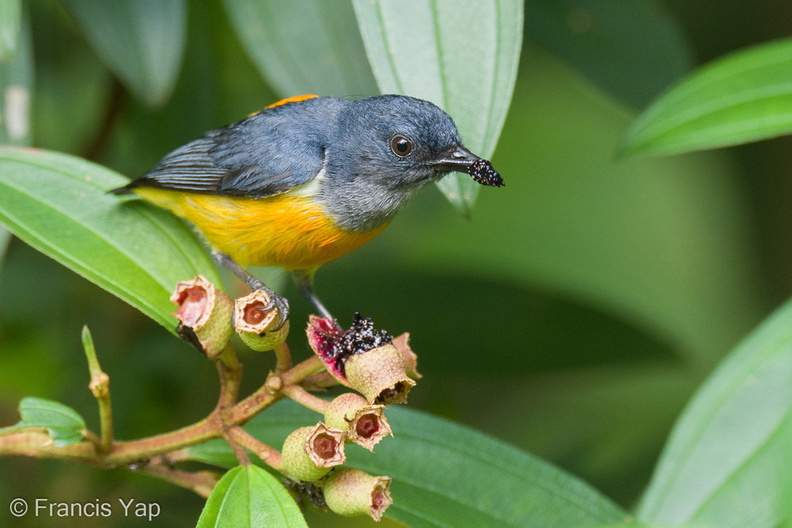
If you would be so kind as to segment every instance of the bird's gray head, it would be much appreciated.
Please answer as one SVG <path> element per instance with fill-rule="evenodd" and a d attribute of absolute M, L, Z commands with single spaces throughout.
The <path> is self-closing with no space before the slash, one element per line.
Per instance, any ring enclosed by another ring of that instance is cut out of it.
<path fill-rule="evenodd" d="M 470 174 L 475 180 L 484 185 L 503 186 L 503 181 L 487 161 L 480 158 L 465 148 L 454 123 L 449 115 L 432 103 L 411 97 L 395 95 L 383 95 L 349 102 L 338 114 L 332 136 L 335 143 L 328 146 L 327 171 L 333 174 L 333 203 L 347 203 L 346 211 L 358 217 L 352 224 L 361 225 L 366 229 L 390 219 L 402 204 L 420 188 L 454 171 Z"/>

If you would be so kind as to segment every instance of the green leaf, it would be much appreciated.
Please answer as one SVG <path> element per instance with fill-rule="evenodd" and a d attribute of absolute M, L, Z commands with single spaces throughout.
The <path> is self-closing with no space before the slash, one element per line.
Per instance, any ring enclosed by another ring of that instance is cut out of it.
<path fill-rule="evenodd" d="M 0 63 L 9 59 L 15 54 L 18 45 L 17 40 L 20 32 L 21 18 L 21 0 L 0 0 Z"/>
<path fill-rule="evenodd" d="M 307 526 L 298 506 L 281 483 L 266 471 L 256 466 L 238 466 L 227 472 L 215 487 L 207 501 L 198 521 L 197 528 L 258 528 L 281 527 L 298 528 Z"/>
<path fill-rule="evenodd" d="M 523 21 L 522 1 L 516 0 L 496 0 L 485 2 L 474 0 L 417 0 L 410 2 L 386 2 L 378 0 L 353 0 L 355 10 L 368 57 L 380 90 L 385 93 L 398 93 L 430 100 L 442 108 L 454 118 L 466 146 L 482 157 L 490 157 L 494 151 L 512 98 L 521 46 Z M 455 207 L 463 213 L 469 214 L 479 186 L 466 175 L 453 173 L 440 182 L 440 188 Z"/>
<path fill-rule="evenodd" d="M 631 106 L 642 107 L 688 70 L 691 65 L 690 54 L 679 27 L 660 4 L 654 0 L 528 0 L 525 5 L 526 37 L 565 60 L 586 76 L 595 85 Z"/>
<path fill-rule="evenodd" d="M 639 519 L 651 524 L 674 526 L 685 523 L 724 528 L 772 528 L 778 526 L 789 513 L 784 489 L 789 483 L 792 435 L 792 302 L 788 302 L 731 352 L 690 403 L 674 430 L 638 511 Z"/>
<path fill-rule="evenodd" d="M 749 48 L 729 55 L 701 68 L 661 97 L 636 119 L 626 134 L 623 150 L 627 153 L 671 154 L 746 143 L 792 132 L 792 39 L 785 39 Z"/>
<path fill-rule="evenodd" d="M 83 439 L 86 426 L 84 419 L 72 408 L 58 402 L 34 397 L 26 397 L 20 401 L 19 410 L 22 420 L 14 427 L 39 427 L 46 428 L 53 440 L 55 446 L 61 447 L 73 444 Z"/>
<path fill-rule="evenodd" d="M 347 450 L 348 466 L 356 467 L 375 475 L 387 475 L 393 477 L 392 492 L 395 501 L 385 514 L 413 527 L 515 527 L 534 526 L 546 528 L 593 525 L 622 522 L 626 515 L 619 508 L 582 482 L 552 466 L 503 442 L 448 421 L 408 409 L 389 407 L 386 414 L 396 436 L 382 440 L 373 454 L 353 446 Z M 253 419 L 245 428 L 268 445 L 280 446 L 287 435 L 297 428 L 316 421 L 317 415 L 288 401 L 277 405 Z M 214 441 L 190 449 L 190 454 L 199 460 L 222 465 L 233 464 L 233 454 L 223 441 Z"/>
<path fill-rule="evenodd" d="M 129 181 L 120 175 L 100 166 L 72 156 L 42 150 L 3 148 L 0 152 L 0 223 L 25 242 L 127 302 L 173 332 L 175 320 L 169 315 L 174 309 L 168 298 L 177 282 L 202 274 L 218 285 L 219 280 L 206 253 L 187 227 L 172 214 L 139 200 L 123 200 L 106 192 Z"/>
<path fill-rule="evenodd" d="M 65 0 L 65 4 L 82 28 L 88 40 L 106 64 L 138 98 L 153 106 L 162 104 L 169 96 L 177 78 L 185 45 L 187 14 L 186 0 L 116 0 L 109 2 L 102 0 Z"/>
<path fill-rule="evenodd" d="M 297 2 L 286 0 L 225 0 L 225 5 L 234 28 L 248 53 L 266 80 L 284 97 L 309 93 L 325 95 L 362 97 L 377 94 L 377 87 L 367 61 L 350 0 L 327 2 L 323 0 L 308 0 Z"/>

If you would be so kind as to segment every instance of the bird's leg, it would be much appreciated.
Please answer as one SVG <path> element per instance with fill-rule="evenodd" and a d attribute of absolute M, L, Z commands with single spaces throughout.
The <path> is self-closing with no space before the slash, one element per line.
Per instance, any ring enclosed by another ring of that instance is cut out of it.
<path fill-rule="evenodd" d="M 253 276 L 238 264 L 228 255 L 214 250 L 212 254 L 215 263 L 227 269 L 248 285 L 253 290 L 262 290 L 266 292 L 270 299 L 269 303 L 262 308 L 262 310 L 269 310 L 277 306 L 279 311 L 281 320 L 276 330 L 280 329 L 283 325 L 288 320 L 290 311 L 288 300 L 284 297 L 280 296 L 267 286 L 259 279 Z"/>
<path fill-rule="evenodd" d="M 330 319 L 335 319 L 315 294 L 312 287 L 312 274 L 305 270 L 296 270 L 292 272 L 294 280 L 301 294 L 314 306 L 321 316 Z"/>

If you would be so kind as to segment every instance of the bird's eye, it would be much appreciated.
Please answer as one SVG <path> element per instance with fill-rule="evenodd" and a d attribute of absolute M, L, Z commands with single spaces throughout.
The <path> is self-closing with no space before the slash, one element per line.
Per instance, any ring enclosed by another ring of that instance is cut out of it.
<path fill-rule="evenodd" d="M 391 140 L 390 146 L 394 154 L 400 157 L 404 157 L 409 155 L 413 149 L 413 145 L 412 141 L 405 137 L 400 135 L 395 135 Z"/>

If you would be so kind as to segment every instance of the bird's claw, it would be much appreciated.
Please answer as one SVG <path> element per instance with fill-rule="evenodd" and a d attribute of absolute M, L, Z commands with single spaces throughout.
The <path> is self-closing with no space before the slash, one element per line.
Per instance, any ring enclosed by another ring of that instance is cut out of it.
<path fill-rule="evenodd" d="M 274 294 L 268 304 L 272 304 L 274 308 L 277 308 L 279 316 L 279 322 L 277 326 L 273 331 L 277 331 L 281 329 L 289 319 L 290 312 L 290 308 L 288 300 L 284 297 Z"/>
<path fill-rule="evenodd" d="M 289 300 L 284 297 L 277 294 L 258 279 L 253 279 L 249 282 L 249 286 L 254 290 L 262 290 L 267 294 L 269 301 L 263 306 L 259 308 L 262 311 L 267 311 L 276 309 L 278 314 L 279 322 L 277 326 L 273 331 L 277 331 L 281 329 L 289 318 L 290 312 Z"/>
<path fill-rule="evenodd" d="M 289 304 L 287 299 L 278 295 L 271 289 L 265 285 L 263 281 L 253 276 L 235 262 L 231 257 L 224 253 L 215 250 L 212 255 L 215 262 L 219 265 L 229 270 L 246 283 L 253 291 L 258 290 L 265 291 L 270 301 L 264 305 L 260 310 L 265 311 L 274 309 L 278 310 L 279 323 L 275 331 L 280 330 L 289 318 L 290 312 Z"/>

